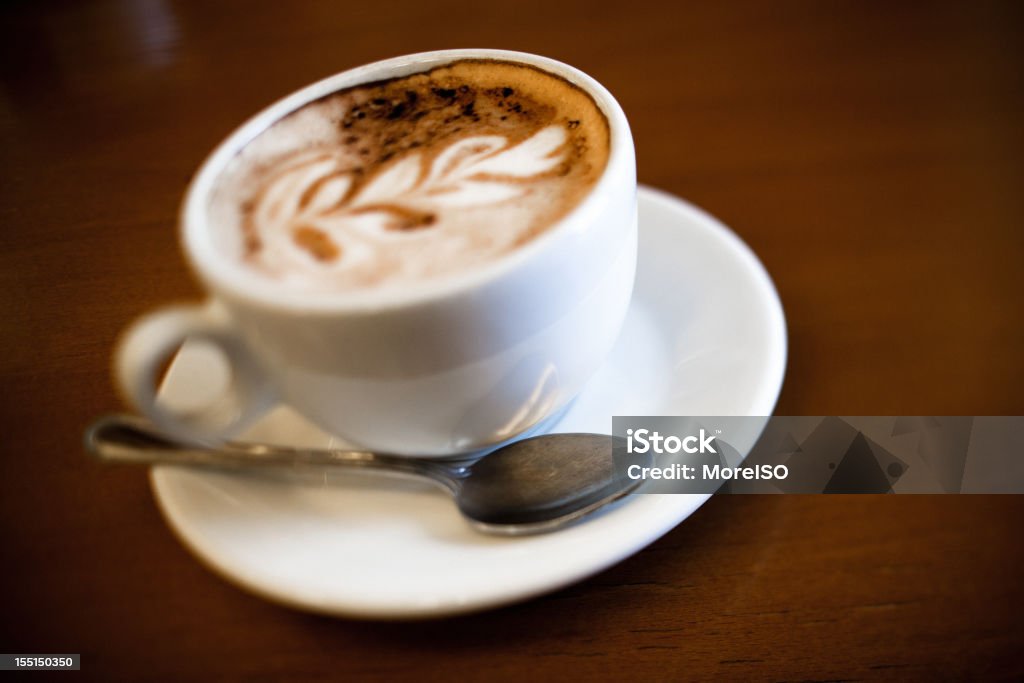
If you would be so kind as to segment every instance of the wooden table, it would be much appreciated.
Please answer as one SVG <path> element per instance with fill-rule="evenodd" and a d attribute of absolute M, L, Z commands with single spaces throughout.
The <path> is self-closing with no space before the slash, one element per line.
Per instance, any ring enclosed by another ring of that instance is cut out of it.
<path fill-rule="evenodd" d="M 550 55 L 589 71 L 618 96 L 633 124 L 641 181 L 686 197 L 725 220 L 754 248 L 774 277 L 789 317 L 790 359 L 779 414 L 1021 414 L 1024 410 L 1024 269 L 1024 45 L 1020 4 L 785 3 L 672 5 L 518 2 L 484 10 L 462 2 L 226 3 L 148 1 L 7 3 L 2 18 L 0 301 L 0 515 L 3 555 L 2 652 L 83 652 L 83 676 L 98 680 L 411 678 L 724 678 L 731 679 L 1022 678 L 1024 635 L 1020 497 L 717 497 L 681 526 L 636 556 L 578 586 L 508 609 L 434 623 L 359 623 L 298 614 L 245 594 L 201 567 L 172 536 L 156 511 L 144 471 L 95 467 L 80 450 L 81 429 L 98 413 L 119 409 L 107 366 L 116 335 L 134 316 L 163 303 L 200 297 L 178 249 L 175 224 L 179 199 L 191 174 L 215 143 L 254 111 L 287 92 L 330 73 L 396 54 L 456 46 L 498 46 Z"/>

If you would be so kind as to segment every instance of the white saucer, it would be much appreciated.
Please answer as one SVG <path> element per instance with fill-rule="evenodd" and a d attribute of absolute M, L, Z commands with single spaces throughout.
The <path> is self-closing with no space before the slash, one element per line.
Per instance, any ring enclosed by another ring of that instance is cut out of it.
<path fill-rule="evenodd" d="M 153 492 L 166 518 L 181 539 L 203 562 L 236 584 L 273 601 L 320 613 L 375 618 L 415 618 L 475 611 L 529 598 L 579 581 L 635 553 L 684 520 L 708 498 L 704 495 L 636 495 L 619 507 L 585 523 L 552 534 L 520 538 L 489 537 L 470 530 L 446 495 L 430 486 L 362 478 L 322 487 L 249 477 L 159 467 L 152 471 Z M 715 219 L 677 198 L 648 188 L 639 189 L 640 241 L 638 278 L 626 326 L 610 360 L 551 431 L 610 433 L 612 415 L 770 415 L 781 387 L 786 361 L 786 327 L 779 298 L 761 263 L 740 239 Z M 325 446 L 338 444 L 283 407 L 256 425 L 246 437 L 281 443 Z M 162 392 L 173 401 L 188 402 L 216 372 L 203 368 L 209 356 L 187 345 L 173 362 Z"/>

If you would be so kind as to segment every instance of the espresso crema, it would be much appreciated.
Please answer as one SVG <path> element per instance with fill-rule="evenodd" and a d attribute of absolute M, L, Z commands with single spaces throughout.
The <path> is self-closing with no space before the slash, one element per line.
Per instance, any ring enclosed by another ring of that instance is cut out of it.
<path fill-rule="evenodd" d="M 211 223 L 224 250 L 261 275 L 306 291 L 343 291 L 422 281 L 472 269 L 502 257 L 544 232 L 578 204 L 603 172 L 609 155 L 609 123 L 589 94 L 562 78 L 529 65 L 493 60 L 463 60 L 410 76 L 369 83 L 330 94 L 295 111 L 255 138 L 232 161 L 215 186 L 210 208 Z"/>

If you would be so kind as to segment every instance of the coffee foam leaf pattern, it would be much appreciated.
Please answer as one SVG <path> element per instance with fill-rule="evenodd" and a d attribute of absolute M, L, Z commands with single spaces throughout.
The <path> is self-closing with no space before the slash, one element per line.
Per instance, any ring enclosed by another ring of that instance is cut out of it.
<path fill-rule="evenodd" d="M 380 173 L 361 190 L 356 196 L 345 208 L 352 207 L 357 208 L 383 202 L 393 202 L 405 195 L 411 194 L 418 183 L 422 172 L 422 162 L 419 154 L 412 154 L 407 156 Z"/>
<path fill-rule="evenodd" d="M 457 141 L 437 155 L 424 178 L 421 154 L 410 154 L 381 173 L 356 194 L 347 206 L 357 208 L 379 203 L 400 203 L 404 200 L 433 200 L 442 205 L 465 206 L 503 201 L 522 193 L 509 181 L 528 178 L 552 170 L 562 159 L 556 153 L 565 143 L 565 132 L 561 127 L 553 125 L 541 130 L 523 142 L 510 147 L 508 139 L 502 136 L 473 136 Z M 504 191 L 492 186 L 505 185 Z"/>
<path fill-rule="evenodd" d="M 347 174 L 336 174 L 327 177 L 317 184 L 314 190 L 305 203 L 305 210 L 314 213 L 325 213 L 342 203 L 352 185 L 352 177 Z"/>
<path fill-rule="evenodd" d="M 469 170 L 471 175 L 483 175 L 488 174 L 521 178 L 531 177 L 552 170 L 562 158 L 554 154 L 566 143 L 566 133 L 561 126 L 548 126 L 525 141 L 500 153 L 487 156 L 474 163 Z"/>
<path fill-rule="evenodd" d="M 477 205 L 497 203 L 518 197 L 524 192 L 524 188 L 513 184 L 488 181 L 463 180 L 455 187 L 442 187 L 432 191 L 431 196 L 438 203 L 450 208 L 477 206 Z"/>
<path fill-rule="evenodd" d="M 335 156 L 315 152 L 302 154 L 271 180 L 259 197 L 252 226 L 266 248 L 289 252 L 284 261 L 295 261 L 305 269 L 312 265 L 332 271 L 368 257 L 366 245 L 352 244 L 370 238 L 419 234 L 445 221 L 447 210 L 486 206 L 515 199 L 529 192 L 528 179 L 552 171 L 562 162 L 567 135 L 562 125 L 550 125 L 515 145 L 502 135 L 468 136 L 449 145 L 427 165 L 421 152 L 412 152 L 392 163 L 359 188 L 353 173 L 341 169 L 343 161 Z M 315 228 L 338 249 L 314 252 L 300 236 Z"/>

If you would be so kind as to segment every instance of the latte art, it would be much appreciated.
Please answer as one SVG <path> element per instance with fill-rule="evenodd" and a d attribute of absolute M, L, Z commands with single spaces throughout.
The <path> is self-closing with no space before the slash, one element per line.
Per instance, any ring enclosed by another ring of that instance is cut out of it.
<path fill-rule="evenodd" d="M 274 180 L 258 198 L 250 225 L 252 246 L 267 248 L 268 257 L 274 254 L 300 268 L 309 267 L 311 258 L 324 268 L 344 270 L 370 255 L 369 240 L 386 238 L 389 233 L 403 233 L 435 227 L 448 210 L 469 207 L 494 207 L 506 201 L 523 197 L 531 189 L 524 181 L 552 169 L 562 159 L 565 134 L 558 126 L 550 126 L 515 146 L 502 136 L 467 137 L 445 148 L 428 166 L 421 153 L 412 153 L 400 159 L 354 192 L 355 174 L 343 169 L 343 159 L 317 154 L 296 161 L 295 165 Z M 501 234 L 496 229 L 476 240 L 481 247 Z"/>
<path fill-rule="evenodd" d="M 479 60 L 459 62 L 429 72 L 341 91 L 308 105 L 280 121 L 246 147 L 222 178 L 210 210 L 217 225 L 226 227 L 223 243 L 255 271 L 304 290 L 341 290 L 419 281 L 478 267 L 530 241 L 569 211 L 595 183 L 607 160 L 607 123 L 590 97 L 566 81 L 537 69 L 511 63 Z"/>

